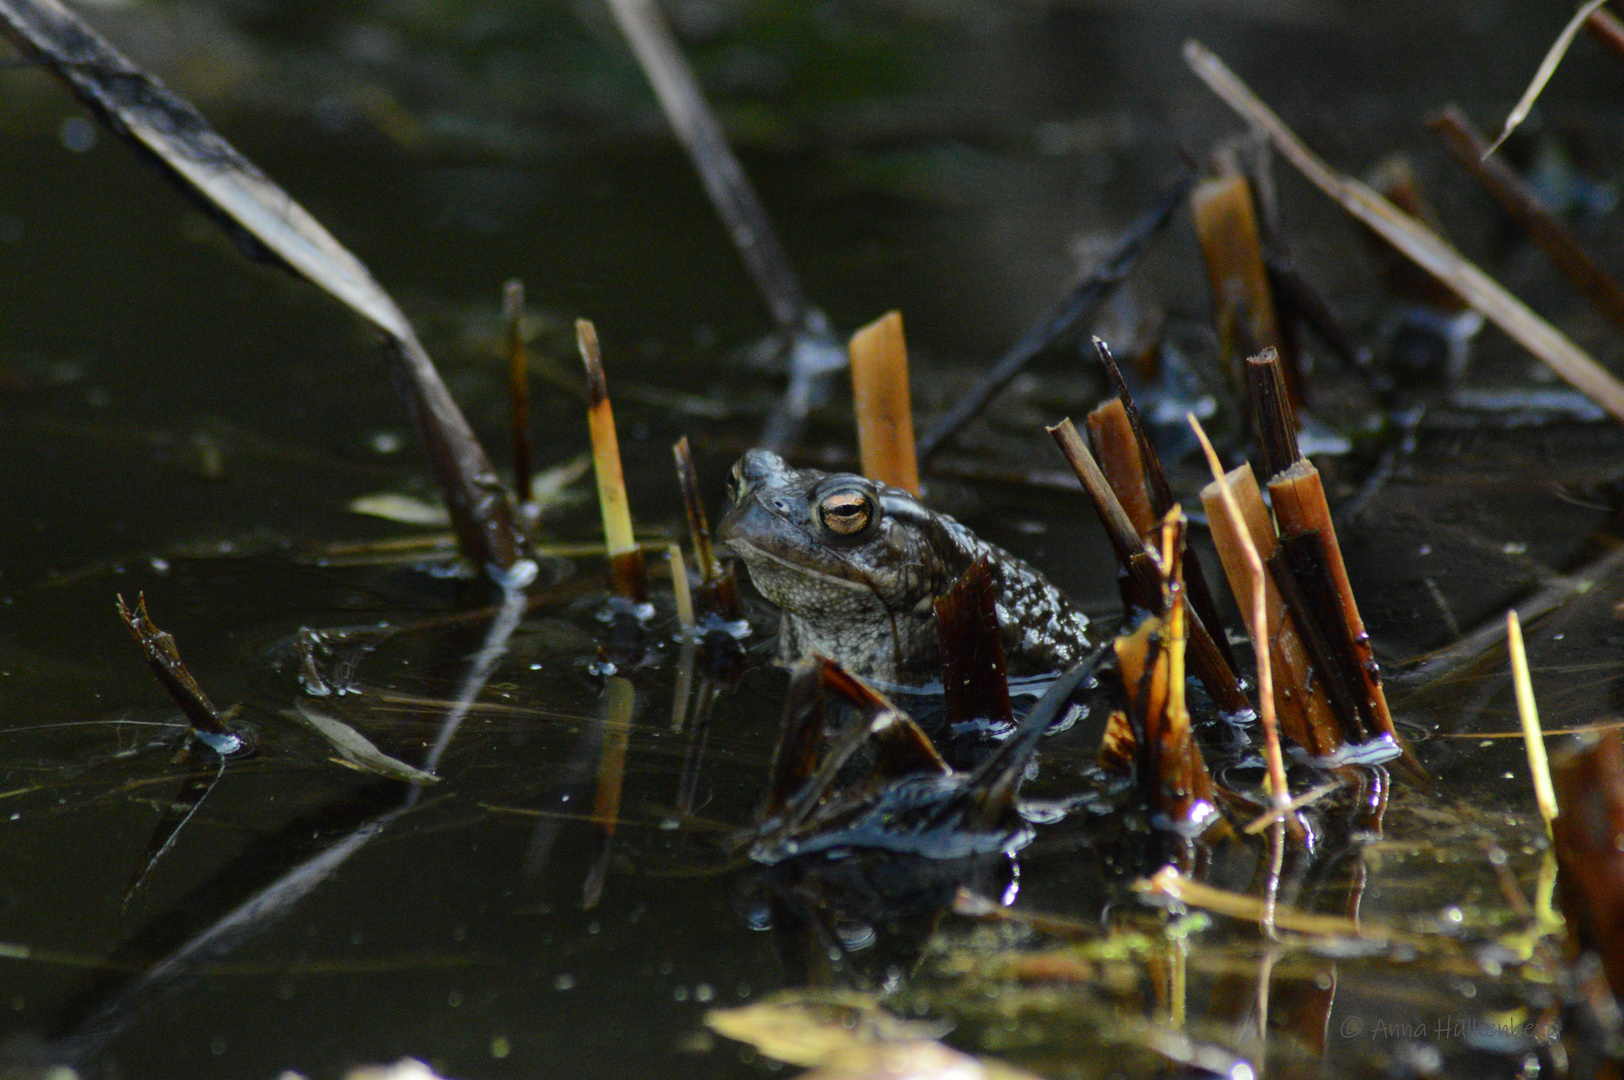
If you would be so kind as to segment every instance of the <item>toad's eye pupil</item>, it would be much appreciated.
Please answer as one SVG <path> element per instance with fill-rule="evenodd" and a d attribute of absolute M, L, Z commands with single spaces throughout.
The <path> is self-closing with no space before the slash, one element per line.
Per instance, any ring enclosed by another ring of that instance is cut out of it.
<path fill-rule="evenodd" d="M 872 513 L 869 501 L 863 493 L 851 491 L 832 494 L 825 498 L 820 505 L 820 513 L 823 524 L 833 532 L 844 535 L 852 535 L 867 527 Z"/>

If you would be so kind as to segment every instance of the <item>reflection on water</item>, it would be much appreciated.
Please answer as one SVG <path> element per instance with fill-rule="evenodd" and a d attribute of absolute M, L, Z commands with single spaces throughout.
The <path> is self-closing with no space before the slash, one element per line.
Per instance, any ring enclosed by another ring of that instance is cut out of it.
<path fill-rule="evenodd" d="M 8 1061 L 70 1058 L 89 1076 L 333 1076 L 352 1063 L 418 1055 L 456 1076 L 761 1075 L 755 1052 L 709 1034 L 704 1012 L 794 986 L 852 986 L 957 1024 L 950 1041 L 1049 1075 L 1149 1074 L 1184 1053 L 1148 1020 L 1251 1057 L 1287 1074 L 1512 1073 L 1551 1042 L 1552 956 L 1528 931 L 1541 900 L 1543 848 L 1501 664 L 1489 661 L 1394 699 L 1439 784 L 1392 790 L 1379 840 L 1350 818 L 1277 873 L 1281 908 L 1362 923 L 1364 936 L 1283 932 L 1278 941 L 1226 916 L 1164 914 L 1130 890 L 1147 865 L 1142 837 L 1080 793 L 1094 750 L 1072 732 L 1047 741 L 1029 797 L 1045 800 L 1036 840 L 1018 855 L 920 865 L 895 856 L 744 866 L 728 838 L 753 819 L 779 722 L 784 676 L 757 664 L 733 684 L 681 678 L 671 597 L 658 591 L 646 662 L 601 678 L 603 568 L 592 558 L 549 559 L 536 601 L 508 628 L 484 591 L 411 565 L 347 565 L 333 544 L 399 540 L 412 529 L 344 511 L 361 494 L 426 494 L 424 471 L 372 341 L 322 297 L 242 260 L 117 145 L 72 136 L 72 107 L 30 72 L 0 71 L 0 416 L 7 543 L 0 560 L 0 956 Z M 931 12 L 843 4 L 683 5 L 686 39 L 719 95 L 809 292 L 846 328 L 896 305 L 907 314 L 921 409 L 937 410 L 1063 290 L 1082 251 L 1142 210 L 1183 147 L 1198 155 L 1227 121 L 1175 63 L 1180 39 L 1199 33 L 1329 154 L 1356 170 L 1397 146 L 1425 161 L 1460 239 L 1589 345 L 1607 338 L 1513 241 L 1467 225 L 1487 212 L 1411 124 L 1420 111 L 1458 97 L 1485 122 L 1513 98 L 1555 22 L 1499 4 L 1341 6 L 1195 4 L 1150 19 L 1128 5 L 967 5 Z M 355 2 L 322 10 L 135 6 L 108 14 L 108 29 L 199 103 L 395 289 L 488 445 L 503 445 L 498 286 L 518 274 L 534 302 L 537 459 L 563 463 L 586 445 L 567 327 L 586 314 L 603 330 L 639 523 L 674 536 L 683 520 L 667 447 L 691 433 L 712 500 L 778 384 L 744 356 L 767 320 L 600 12 L 430 5 L 408 13 Z M 1389 661 L 1436 647 L 1612 541 L 1614 432 L 1576 423 L 1506 430 L 1443 402 L 1344 539 L 1366 615 Z M 1093 612 L 1115 608 L 1104 544 L 1070 495 L 938 479 L 932 499 L 1049 571 Z M 1624 583 L 1607 578 L 1530 634 L 1536 686 L 1552 729 L 1603 721 L 1619 707 L 1614 614 Z M 241 703 L 259 748 L 249 759 L 176 758 L 181 732 L 113 613 L 113 594 L 143 592 L 216 701 Z M 966 444 L 990 468 L 1050 467 L 1036 424 L 1082 408 L 1093 383 L 1061 356 L 1016 387 Z M 1282 176 L 1283 202 L 1300 261 L 1363 331 L 1380 324 L 1380 294 L 1345 224 Z M 1618 176 L 1617 136 L 1591 106 L 1616 87 L 1605 57 L 1578 52 L 1542 108 L 1583 169 Z M 1183 234 L 1158 247 L 1116 322 L 1159 316 L 1199 353 L 1210 301 Z M 441 777 L 420 787 L 364 771 L 284 711 L 314 702 L 388 755 Z M 1256 896 L 1271 869 L 1266 847 L 1215 852 L 1202 880 Z M 950 914 L 961 887 L 1054 921 L 991 921 Z M 1524 386 L 1527 359 L 1485 339 L 1479 378 Z M 591 538 L 596 515 L 578 506 L 548 522 L 559 540 Z M 310 655 L 330 693 L 316 701 L 298 649 L 301 627 L 324 635 Z M 808 436 L 817 448 L 849 445 L 847 423 L 832 409 Z M 132 892 L 178 802 L 190 816 Z M 1345 497 L 1368 475 L 1358 459 L 1326 467 Z M 1616 250 L 1616 222 L 1586 224 L 1594 250 Z"/>

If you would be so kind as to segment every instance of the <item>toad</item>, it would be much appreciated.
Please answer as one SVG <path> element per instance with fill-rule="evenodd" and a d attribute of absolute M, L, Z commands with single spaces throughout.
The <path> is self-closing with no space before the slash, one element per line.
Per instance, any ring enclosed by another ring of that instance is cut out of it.
<path fill-rule="evenodd" d="M 730 493 L 733 503 L 720 524 L 717 537 L 744 561 L 757 591 L 784 610 L 779 635 L 779 656 L 786 664 L 814 654 L 832 658 L 851 672 L 884 684 L 920 687 L 941 679 L 941 659 L 934 603 L 974 562 L 986 555 L 994 574 L 996 605 L 1010 677 L 1055 673 L 1084 658 L 1090 650 L 1087 620 L 1042 575 L 1018 558 L 981 539 L 951 517 L 931 511 L 907 492 L 851 474 L 792 469 L 779 455 L 760 449 L 748 451 L 734 467 Z"/>

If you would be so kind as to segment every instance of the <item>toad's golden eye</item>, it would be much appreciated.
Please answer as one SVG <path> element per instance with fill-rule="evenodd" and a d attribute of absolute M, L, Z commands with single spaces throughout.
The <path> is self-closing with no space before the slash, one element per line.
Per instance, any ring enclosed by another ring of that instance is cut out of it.
<path fill-rule="evenodd" d="M 819 518 L 824 527 L 834 533 L 844 536 L 852 536 L 866 528 L 872 518 L 873 508 L 870 499 L 864 492 L 856 490 L 836 491 L 825 497 L 818 505 Z"/>

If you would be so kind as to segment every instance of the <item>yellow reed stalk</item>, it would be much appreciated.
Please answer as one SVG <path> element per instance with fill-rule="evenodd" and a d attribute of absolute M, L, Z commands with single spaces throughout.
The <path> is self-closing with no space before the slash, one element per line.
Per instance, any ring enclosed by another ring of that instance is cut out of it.
<path fill-rule="evenodd" d="M 1559 813 L 1542 731 L 1534 698 L 1519 619 L 1514 610 L 1507 613 L 1508 648 L 1517 704 L 1537 803 L 1549 835 L 1552 822 Z"/>
<path fill-rule="evenodd" d="M 595 326 L 587 319 L 577 319 L 576 326 L 578 347 L 584 363 L 587 380 L 588 416 L 594 467 L 607 549 L 617 592 L 630 599 L 641 600 L 644 591 L 641 549 L 635 541 L 612 408 L 609 399 Z"/>

